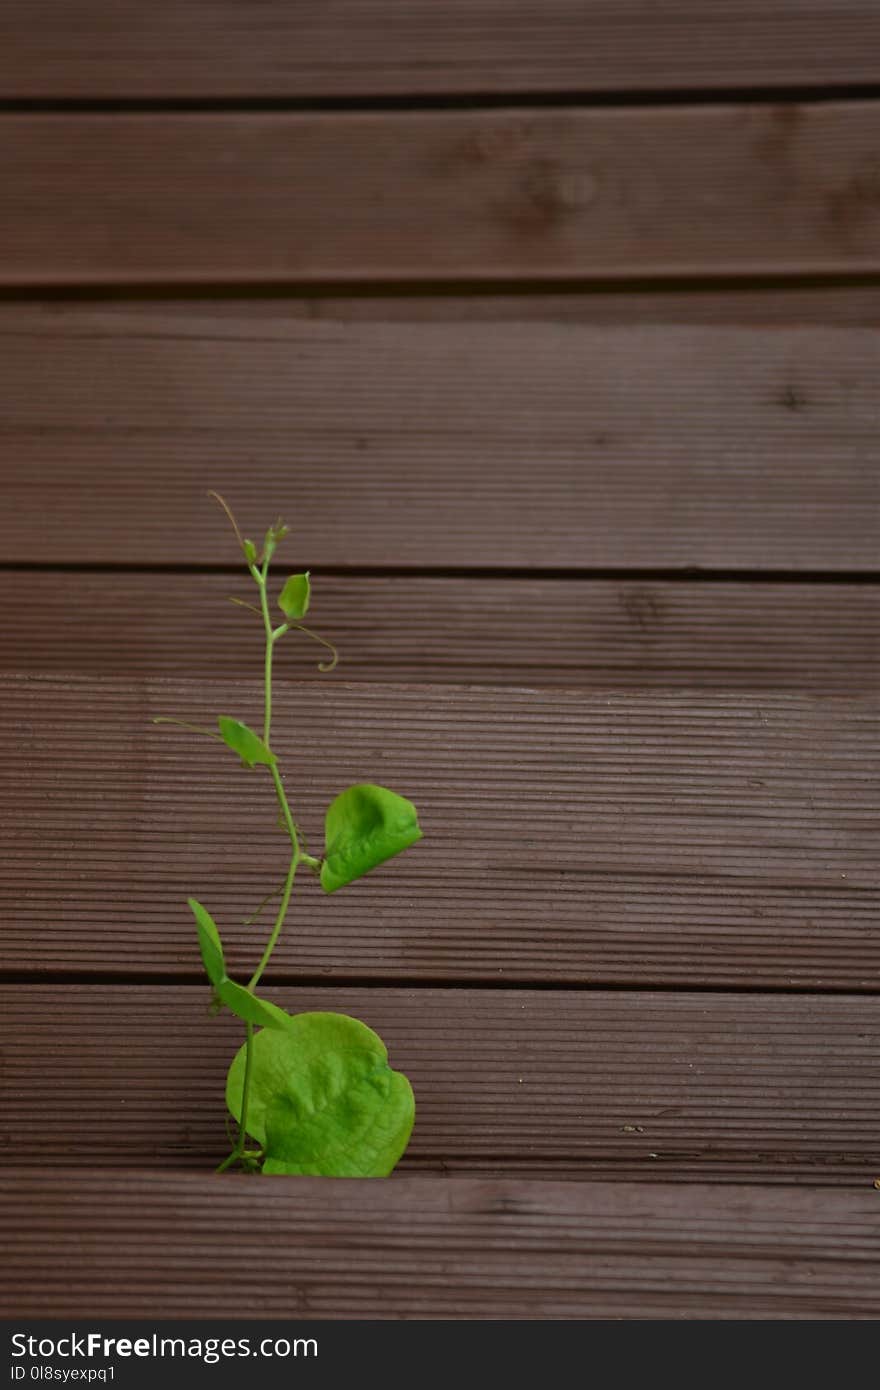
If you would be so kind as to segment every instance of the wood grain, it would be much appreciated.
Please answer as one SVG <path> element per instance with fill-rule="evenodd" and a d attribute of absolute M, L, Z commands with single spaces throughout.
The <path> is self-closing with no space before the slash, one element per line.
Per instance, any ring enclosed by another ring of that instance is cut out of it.
<path fill-rule="evenodd" d="M 441 1318 L 875 1319 L 880 1313 L 876 1193 L 692 1186 L 683 1190 L 665 1186 L 407 1178 L 384 1182 L 308 1179 L 251 1181 L 178 1174 L 34 1171 L 0 1175 L 0 1224 L 6 1255 L 0 1273 L 0 1312 L 5 1317 L 102 1317 Z M 236 1238 L 236 1264 L 218 1257 L 217 1203 L 222 1201 L 224 1238 Z"/>
<path fill-rule="evenodd" d="M 305 283 L 319 281 L 497 280 L 873 272 L 880 270 L 880 176 L 877 165 L 880 103 L 859 101 L 772 106 L 742 104 L 651 108 L 321 113 L 6 114 L 0 122 L 0 181 L 12 192 L 0 228 L 0 283 L 13 286 L 142 283 Z"/>
<path fill-rule="evenodd" d="M 817 699 L 792 695 L 625 694 L 479 688 L 288 682 L 281 676 L 274 699 L 273 745 L 285 769 L 298 822 L 317 851 L 325 806 L 346 784 L 376 780 L 415 799 L 426 834 L 424 841 L 353 888 L 326 897 L 310 879 L 298 890 L 290 931 L 274 957 L 275 978 L 304 979 L 583 983 L 877 990 L 879 956 L 878 837 L 878 699 Z M 199 979 L 200 967 L 186 897 L 205 899 L 222 927 L 233 969 L 248 970 L 267 928 L 240 924 L 285 873 L 287 861 L 269 780 L 244 770 L 213 741 L 149 723 L 159 713 L 206 724 L 222 713 L 258 722 L 262 696 L 256 683 L 47 679 L 5 678 L 1 688 L 7 736 L 2 778 L 4 970 Z"/>
<path fill-rule="evenodd" d="M 880 29 L 876 7 L 868 0 L 777 0 L 759 10 L 748 0 L 618 0 L 612 5 L 593 0 L 474 0 L 302 0 L 294 6 L 282 0 L 262 0 L 258 16 L 244 15 L 235 0 L 156 0 L 148 7 L 131 0 L 8 0 L 0 12 L 0 84 L 4 96 L 24 98 L 171 98 L 357 96 L 487 92 L 649 90 L 875 82 Z"/>
<path fill-rule="evenodd" d="M 616 327 L 545 323 L 317 323 L 155 314 L 50 314 L 9 305 L 0 317 L 0 551 L 7 562 L 104 564 L 235 563 L 235 544 L 207 489 L 224 492 L 256 535 L 281 511 L 295 524 L 288 562 L 306 566 L 570 569 L 641 567 L 876 571 L 880 526 L 880 473 L 876 465 L 876 402 L 880 379 L 880 341 L 868 328 Z"/>
<path fill-rule="evenodd" d="M 340 676 L 346 681 L 468 683 L 594 689 L 756 691 L 880 695 L 880 584 L 588 580 L 345 576 L 313 574 L 311 622 L 341 649 Z M 235 574 L 169 574 L 161 572 L 84 572 L 8 571 L 0 573 L 0 662 L 7 671 L 63 675 L 231 677 L 260 670 L 264 631 L 253 616 L 227 604 L 229 595 L 249 598 L 250 581 Z M 288 644 L 280 669 L 285 679 L 325 681 L 317 667 L 322 650 L 305 640 Z M 59 592 L 63 590 L 63 622 L 45 620 L 59 609 Z"/>
<path fill-rule="evenodd" d="M 417 1123 L 402 1168 L 411 1171 L 626 1178 L 653 1181 L 807 1182 L 870 1188 L 880 1161 L 880 999 L 874 998 L 637 992 L 275 987 L 266 994 L 293 1012 L 332 1009 L 360 1018 L 384 1037 L 392 1064 L 410 1077 L 417 1099 Z M 226 1069 L 243 1040 L 243 1025 L 231 1016 L 208 1017 L 209 987 L 90 986 L 0 987 L 6 1034 L 0 1160 L 14 1165 L 212 1167 L 229 1151 L 224 1125 Z"/>

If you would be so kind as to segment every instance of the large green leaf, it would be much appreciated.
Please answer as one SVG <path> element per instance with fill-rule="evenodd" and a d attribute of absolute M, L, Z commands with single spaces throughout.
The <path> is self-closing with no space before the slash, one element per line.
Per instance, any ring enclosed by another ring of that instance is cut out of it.
<path fill-rule="evenodd" d="M 265 1149 L 264 1173 L 358 1177 L 381 1177 L 390 1173 L 406 1147 L 414 1123 L 415 1105 L 408 1078 L 390 1068 L 383 1041 L 363 1023 L 344 1015 L 329 1013 L 294 1014 L 286 1032 L 262 1030 L 254 1036 L 246 1131 Z M 243 1046 L 229 1069 L 226 1092 L 228 1108 L 239 1121 L 246 1052 Z"/>
<path fill-rule="evenodd" d="M 232 751 L 238 753 L 243 763 L 252 768 L 257 763 L 270 765 L 276 762 L 276 758 L 261 738 L 246 725 L 232 718 L 222 716 L 217 719 L 223 740 Z"/>
<path fill-rule="evenodd" d="M 226 969 L 222 944 L 217 927 L 207 910 L 196 900 L 191 898 L 187 902 L 196 919 L 198 937 L 201 954 L 207 975 L 211 983 L 216 986 L 226 978 Z"/>
<path fill-rule="evenodd" d="M 275 1030 L 288 1028 L 292 1020 L 290 1015 L 277 1006 L 249 992 L 246 988 L 227 977 L 215 984 L 217 997 L 234 1014 L 245 1021 L 262 1027 Z"/>
<path fill-rule="evenodd" d="M 279 596 L 278 602 L 281 609 L 289 620 L 298 620 L 304 617 L 308 611 L 310 600 L 310 577 L 309 572 L 293 575 L 288 578 Z"/>
<path fill-rule="evenodd" d="M 327 811 L 325 821 L 325 855 L 321 870 L 321 886 L 329 893 L 360 877 L 422 837 L 415 806 L 403 797 L 385 788 L 369 784 L 362 784 L 349 788 L 334 799 Z"/>

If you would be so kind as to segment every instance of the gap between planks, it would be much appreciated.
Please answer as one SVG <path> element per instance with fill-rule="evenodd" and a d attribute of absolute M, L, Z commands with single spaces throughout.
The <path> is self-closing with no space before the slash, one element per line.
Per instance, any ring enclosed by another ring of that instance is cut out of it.
<path fill-rule="evenodd" d="M 738 277 L 734 282 L 666 281 L 659 285 L 636 281 L 622 287 L 600 282 L 574 282 L 548 290 L 540 282 L 518 281 L 507 285 L 442 283 L 416 286 L 312 286 L 307 293 L 283 286 L 249 287 L 226 284 L 207 288 L 170 286 L 57 288 L 41 298 L 38 291 L 0 289 L 0 334 L 5 333 L 14 306 L 18 309 L 21 328 L 29 315 L 32 328 L 51 328 L 54 333 L 92 335 L 95 329 L 85 320 L 78 330 L 77 320 L 86 312 L 100 313 L 108 324 L 113 316 L 164 315 L 164 335 L 174 335 L 173 319 L 179 319 L 181 336 L 192 334 L 186 319 L 239 320 L 256 337 L 260 321 L 312 319 L 345 322 L 560 322 L 625 325 L 706 323 L 714 326 L 752 323 L 766 327 L 792 325 L 880 326 L 880 284 L 876 276 L 823 277 L 812 281 L 785 277 Z"/>

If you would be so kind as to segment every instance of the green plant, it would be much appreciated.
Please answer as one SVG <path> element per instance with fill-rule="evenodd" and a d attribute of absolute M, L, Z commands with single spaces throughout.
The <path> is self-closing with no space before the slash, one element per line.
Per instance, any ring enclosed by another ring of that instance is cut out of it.
<path fill-rule="evenodd" d="M 248 1171 L 336 1176 L 383 1176 L 390 1172 L 406 1147 L 414 1120 L 414 1100 L 408 1078 L 390 1068 L 384 1043 L 367 1025 L 345 1015 L 315 1012 L 291 1015 L 256 992 L 281 935 L 299 866 L 314 872 L 326 894 L 339 890 L 422 837 L 414 805 L 394 792 L 371 783 L 347 788 L 334 799 L 325 815 L 325 850 L 321 859 L 309 855 L 291 811 L 271 741 L 273 652 L 278 641 L 290 631 L 300 631 L 322 643 L 334 655 L 319 668 L 332 671 L 337 659 L 335 648 L 302 624 L 311 602 L 309 573 L 289 576 L 276 599 L 285 621 L 273 627 L 268 589 L 268 569 L 277 546 L 288 530 L 280 521 L 268 529 L 261 551 L 242 535 L 231 511 L 219 494 L 211 493 L 228 515 L 258 593 L 259 605 L 245 604 L 260 616 L 265 633 L 263 734 L 232 717 L 219 716 L 217 734 L 163 715 L 153 722 L 175 724 L 210 736 L 237 754 L 248 769 L 265 768 L 273 784 L 291 854 L 275 922 L 254 972 L 245 986 L 229 978 L 219 931 L 207 909 L 190 898 L 203 963 L 213 991 L 213 1009 L 227 1008 L 245 1023 L 245 1040 L 229 1068 L 225 1098 L 238 1127 L 230 1152 L 217 1171 L 239 1164 Z M 275 895 L 271 892 L 254 915 Z"/>

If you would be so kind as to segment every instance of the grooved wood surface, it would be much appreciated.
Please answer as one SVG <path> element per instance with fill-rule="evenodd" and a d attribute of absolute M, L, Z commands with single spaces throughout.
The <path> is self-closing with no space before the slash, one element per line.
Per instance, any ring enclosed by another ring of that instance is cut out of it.
<path fill-rule="evenodd" d="M 880 20 L 872 0 L 776 0 L 760 9 L 750 0 L 521 0 L 320 0 L 265 0 L 244 10 L 236 0 L 155 0 L 147 7 L 135 0 L 5 0 L 0 16 L 0 89 L 6 98 L 172 98 L 356 96 L 458 93 L 649 90 L 875 82 Z"/>
<path fill-rule="evenodd" d="M 856 101 L 791 105 L 735 104 L 649 108 L 454 111 L 6 114 L 0 122 L 0 182 L 13 192 L 0 225 L 0 283 L 13 285 L 420 280 L 831 273 L 880 270 L 880 174 L 877 163 L 880 103 Z"/>
<path fill-rule="evenodd" d="M 880 15 L 873 0 L 581 0 L 263 0 L 244 11 L 238 0 L 8 0 L 0 15 L 0 524 L 0 689 L 6 736 L 0 784 L 0 1316 L 876 1319 L 880 1158 L 880 761 L 877 408 L 880 379 L 880 101 L 861 99 L 876 89 Z M 426 840 L 337 896 L 303 881 L 264 991 L 290 1010 L 340 1009 L 377 1028 L 416 1089 L 418 1122 L 400 1173 L 384 1184 L 225 1177 L 224 1074 L 244 1029 L 227 1014 L 211 1018 L 186 896 L 202 897 L 219 921 L 233 973 L 251 972 L 270 925 L 243 921 L 287 868 L 270 783 L 216 743 L 149 722 L 159 712 L 210 725 L 219 712 L 261 723 L 257 621 L 222 601 L 247 592 L 209 487 L 225 492 L 255 539 L 280 510 L 293 525 L 288 568 L 318 570 L 312 622 L 344 648 L 343 678 L 317 678 L 307 644 L 279 652 L 273 733 L 297 819 L 317 854 L 324 808 L 344 784 L 375 779 L 417 801 Z"/>
<path fill-rule="evenodd" d="M 880 344 L 869 328 L 611 327 L 555 323 L 282 323 L 155 314 L 82 313 L 52 317 L 9 305 L 0 317 L 0 503 L 0 552 L 9 563 L 235 563 L 236 543 L 206 489 L 222 491 L 256 535 L 281 511 L 294 525 L 283 556 L 291 565 L 502 568 L 705 567 L 876 571 L 880 526 L 880 475 L 876 455 Z"/>
<path fill-rule="evenodd" d="M 869 1189 L 880 1167 L 880 1000 L 875 998 L 642 992 L 268 987 L 265 994 L 292 1012 L 333 1010 L 360 1018 L 383 1036 L 391 1063 L 410 1077 L 416 1097 L 417 1122 L 401 1169 L 440 1172 L 637 1178 L 644 1181 L 705 1179 L 842 1184 Z M 6 1164 L 201 1167 L 208 1171 L 229 1152 L 224 1126 L 226 1069 L 243 1039 L 243 1025 L 229 1014 L 209 1018 L 210 990 L 205 986 L 0 986 L 6 1032 L 0 1161 Z"/>
<path fill-rule="evenodd" d="M 96 1316 L 315 1318 L 598 1318 L 875 1319 L 879 1314 L 877 1194 L 694 1186 L 682 1190 L 666 1186 L 405 1178 L 385 1182 L 222 1178 L 207 1184 L 195 1175 L 24 1172 L 0 1176 L 0 1228 L 7 1257 L 0 1267 L 0 1315 L 92 1318 Z M 218 1202 L 222 1202 L 224 1236 L 235 1240 L 236 1262 L 217 1258 Z"/>
<path fill-rule="evenodd" d="M 324 807 L 344 785 L 375 780 L 411 797 L 419 807 L 426 839 L 355 886 L 326 897 L 310 877 L 298 888 L 289 932 L 272 959 L 276 974 L 310 978 L 720 985 L 876 990 L 878 958 L 878 701 L 781 695 L 599 694 L 541 690 L 289 682 L 282 677 L 275 693 L 272 743 L 287 778 L 294 813 L 313 850 L 319 850 Z M 160 713 L 207 725 L 220 713 L 259 723 L 262 705 L 258 683 L 95 680 L 6 678 L 0 685 L 7 733 L 2 779 L 4 969 L 30 973 L 69 971 L 196 978 L 201 971 L 185 898 L 203 898 L 220 923 L 233 969 L 249 969 L 268 928 L 240 923 L 283 877 L 288 860 L 270 782 L 212 740 L 149 722 Z"/>
<path fill-rule="evenodd" d="M 310 623 L 340 648 L 339 678 L 349 681 L 503 684 L 594 689 L 756 691 L 880 696 L 880 585 L 843 583 L 689 582 L 493 578 L 329 576 L 313 573 Z M 7 671 L 64 675 L 232 677 L 262 669 L 263 629 L 256 617 L 226 603 L 229 596 L 255 597 L 246 574 L 8 571 L 0 574 L 0 662 Z M 279 672 L 283 679 L 327 681 L 316 665 L 325 653 L 305 639 L 293 639 L 283 651 Z M 46 621 L 63 603 L 63 622 Z"/>

